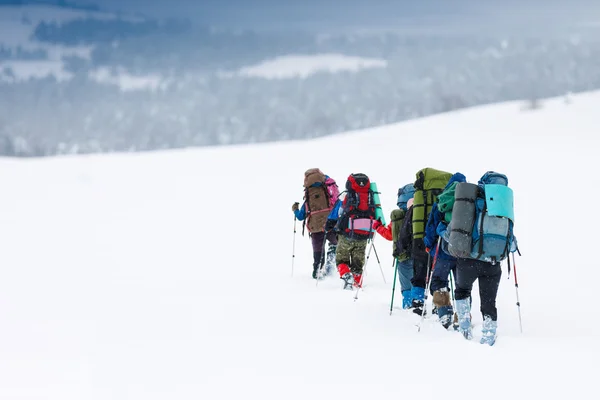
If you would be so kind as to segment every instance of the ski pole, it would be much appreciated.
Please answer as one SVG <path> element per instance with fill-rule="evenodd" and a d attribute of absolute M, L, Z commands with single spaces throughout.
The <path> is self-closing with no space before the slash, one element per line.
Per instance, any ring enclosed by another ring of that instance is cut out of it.
<path fill-rule="evenodd" d="M 450 272 L 450 278 L 451 294 L 453 313 L 453 322 L 454 320 L 454 316 L 456 313 L 455 299 L 454 286 L 454 275 L 452 269 L 451 267 Z"/>
<path fill-rule="evenodd" d="M 514 255 L 514 253 L 512 253 L 513 263 L 513 270 L 515 282 L 516 296 L 517 300 L 516 304 L 518 308 L 519 321 L 520 327 L 520 332 L 523 333 L 522 322 L 520 306 L 519 293 L 519 289 L 517 277 L 516 267 L 516 263 Z M 509 267 L 510 265 L 510 256 L 508 259 Z"/>
<path fill-rule="evenodd" d="M 358 287 L 357 287 L 354 299 L 355 302 L 358 298 L 358 293 L 360 289 L 362 286 L 364 278 L 366 271 L 366 267 L 367 267 L 371 251 L 372 250 L 374 246 L 373 244 L 373 240 L 371 240 L 371 246 L 369 249 L 363 270 L 361 276 Z"/>
<path fill-rule="evenodd" d="M 324 231 L 324 237 L 322 247 L 322 255 L 320 261 L 319 268 L 317 273 L 316 286 L 318 289 L 318 283 L 322 276 L 322 271 L 324 266 L 325 260 L 325 248 L 327 237 L 327 233 L 328 232 Z"/>
<path fill-rule="evenodd" d="M 429 292 L 430 289 L 431 279 L 430 279 L 434 272 L 437 259 L 439 251 L 440 241 L 438 237 L 436 248 L 436 251 L 434 257 L 431 269 L 431 273 L 429 273 L 429 267 L 427 272 L 426 281 L 426 288 L 424 296 L 423 306 L 423 310 L 422 312 L 420 321 L 418 325 L 418 332 L 420 332 L 422 323 L 425 317 Z"/>
<path fill-rule="evenodd" d="M 297 219 L 295 215 L 294 217 L 294 221 L 293 240 L 293 245 L 292 264 L 292 270 L 291 275 L 293 278 L 294 270 L 295 250 L 295 245 L 296 231 L 296 227 Z"/>
<path fill-rule="evenodd" d="M 395 292 L 396 280 L 398 267 L 396 258 L 394 256 L 393 261 L 393 266 L 395 271 L 394 274 L 394 281 L 392 290 L 392 294 L 390 308 L 390 317 L 392 314 L 393 307 Z"/>
<path fill-rule="evenodd" d="M 383 278 L 384 283 L 387 284 L 387 282 L 382 268 L 380 260 L 378 256 L 378 254 L 374 245 L 374 242 L 373 244 L 373 249 L 375 253 L 376 258 L 379 265 L 380 270 Z"/>

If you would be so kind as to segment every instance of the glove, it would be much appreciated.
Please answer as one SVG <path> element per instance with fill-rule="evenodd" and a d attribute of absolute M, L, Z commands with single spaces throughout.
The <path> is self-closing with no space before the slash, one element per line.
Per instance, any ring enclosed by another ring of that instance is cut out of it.
<path fill-rule="evenodd" d="M 292 211 L 294 212 L 298 210 L 299 208 L 299 203 L 297 202 L 295 202 L 292 207 Z"/>
<path fill-rule="evenodd" d="M 325 226 L 325 231 L 327 232 L 329 232 L 333 231 L 336 225 L 337 221 L 335 220 L 328 219 Z"/>
<path fill-rule="evenodd" d="M 382 227 L 382 223 L 378 220 L 375 220 L 373 223 L 373 229 L 377 230 L 381 225 Z"/>

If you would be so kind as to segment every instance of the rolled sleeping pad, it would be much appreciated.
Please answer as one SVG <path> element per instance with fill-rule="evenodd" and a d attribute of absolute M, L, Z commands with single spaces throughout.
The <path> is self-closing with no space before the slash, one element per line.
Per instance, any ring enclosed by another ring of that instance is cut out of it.
<path fill-rule="evenodd" d="M 470 256 L 472 249 L 472 237 L 476 215 L 476 202 L 479 190 L 478 185 L 462 182 L 457 184 L 455 192 L 455 200 L 452 212 L 452 218 L 449 227 L 448 251 L 452 256 L 460 258 L 465 258 Z"/>
<path fill-rule="evenodd" d="M 370 187 L 370 188 L 373 192 L 373 199 L 376 207 L 375 208 L 375 220 L 379 219 L 383 225 L 387 225 L 386 222 L 385 218 L 381 205 L 380 197 L 378 191 L 377 185 L 375 182 L 371 182 Z"/>

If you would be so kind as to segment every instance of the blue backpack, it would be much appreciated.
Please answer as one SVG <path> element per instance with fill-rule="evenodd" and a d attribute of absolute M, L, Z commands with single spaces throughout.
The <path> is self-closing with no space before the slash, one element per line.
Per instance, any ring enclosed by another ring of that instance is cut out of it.
<path fill-rule="evenodd" d="M 512 189 L 508 187 L 508 180 L 505 175 L 491 171 L 484 174 L 478 183 L 480 189 L 476 202 L 475 227 L 474 225 L 471 258 L 493 263 L 499 262 L 507 258 L 513 241 L 514 210 Z"/>
<path fill-rule="evenodd" d="M 413 183 L 410 183 L 398 189 L 398 193 L 397 206 L 401 209 L 405 211 L 407 211 L 407 203 L 410 199 L 414 197 L 415 188 Z"/>

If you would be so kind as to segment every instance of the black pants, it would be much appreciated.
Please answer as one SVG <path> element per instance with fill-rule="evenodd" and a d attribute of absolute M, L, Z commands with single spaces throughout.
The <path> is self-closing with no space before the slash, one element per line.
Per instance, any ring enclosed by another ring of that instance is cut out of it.
<path fill-rule="evenodd" d="M 411 281 L 413 287 L 426 288 L 426 279 L 427 275 L 428 263 L 427 258 L 415 257 L 413 260 L 413 277 Z"/>
<path fill-rule="evenodd" d="M 476 260 L 459 258 L 457 261 L 455 299 L 460 300 L 465 299 L 471 296 L 472 287 L 475 280 L 479 279 L 479 290 L 481 306 L 481 312 L 483 316 L 489 316 L 492 320 L 497 321 L 497 316 L 496 299 L 502 272 L 500 263 L 492 264 L 487 262 Z"/>

